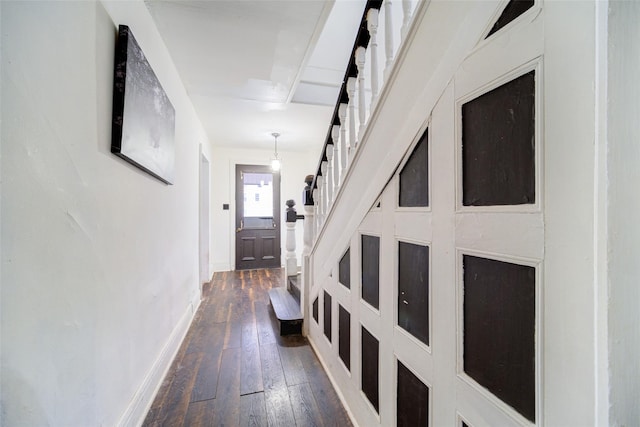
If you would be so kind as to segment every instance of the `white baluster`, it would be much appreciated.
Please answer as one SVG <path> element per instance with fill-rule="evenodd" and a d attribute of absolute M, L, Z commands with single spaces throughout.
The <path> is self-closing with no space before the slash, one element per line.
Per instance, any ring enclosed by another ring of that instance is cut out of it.
<path fill-rule="evenodd" d="M 409 24 L 411 20 L 412 12 L 412 4 L 411 0 L 402 0 L 403 17 L 403 21 L 401 29 L 401 37 L 402 41 L 404 41 L 409 28 Z"/>
<path fill-rule="evenodd" d="M 338 148 L 334 157 L 335 166 L 334 169 L 334 176 L 337 177 L 334 182 L 335 187 L 338 188 L 340 187 L 344 178 L 344 163 L 346 159 L 346 147 L 344 139 L 340 139 L 340 130 L 341 126 L 337 125 L 333 125 L 331 131 L 331 136 L 335 146 Z M 344 104 L 340 104 L 340 108 Z"/>
<path fill-rule="evenodd" d="M 351 158 L 351 151 L 355 149 L 357 145 L 355 129 L 355 110 L 356 102 L 355 98 L 356 86 L 356 77 L 349 77 L 347 80 L 347 91 L 349 98 L 349 103 L 348 107 L 349 113 L 349 142 L 348 144 L 349 148 L 347 154 L 347 165 L 345 165 L 345 169 L 347 167 Z M 346 125 L 344 130 L 346 132 Z"/>
<path fill-rule="evenodd" d="M 332 200 L 335 200 L 339 189 L 340 181 L 340 168 L 339 149 L 340 145 L 338 140 L 334 140 L 334 145 L 333 143 L 334 148 L 333 169 L 333 196 Z"/>
<path fill-rule="evenodd" d="M 323 225 L 324 216 L 325 212 L 324 209 L 324 177 L 321 175 L 316 178 L 318 189 L 318 197 L 317 201 L 318 207 L 318 226 L 316 234 L 317 236 Z"/>
<path fill-rule="evenodd" d="M 314 212 L 313 235 L 314 241 L 320 230 L 320 223 L 319 225 L 320 217 L 320 200 L 319 202 L 320 194 L 318 188 L 322 187 L 318 179 L 320 178 L 319 175 L 316 179 L 317 183 L 316 182 L 317 188 L 314 188 L 312 192 L 313 196 L 314 204 L 313 208 Z"/>
<path fill-rule="evenodd" d="M 314 238 L 314 232 L 315 216 L 314 218 L 315 210 L 315 205 L 304 205 L 304 214 L 303 227 L 304 231 L 303 240 L 303 256 L 306 256 L 310 254 Z"/>
<path fill-rule="evenodd" d="M 328 187 L 328 177 L 327 173 L 328 163 L 325 159 L 321 164 L 321 171 L 323 178 L 322 200 L 323 204 L 322 203 L 323 216 L 322 220 L 325 221 L 329 211 Z"/>
<path fill-rule="evenodd" d="M 359 127 L 357 140 L 361 141 L 363 132 L 365 127 L 366 116 L 365 97 L 365 89 L 364 72 L 366 49 L 361 46 L 356 49 L 356 63 L 358 71 L 358 101 Z M 353 152 L 349 154 L 352 156 Z M 357 141 L 356 146 L 357 148 Z"/>
<path fill-rule="evenodd" d="M 329 211 L 331 207 L 333 200 L 334 191 L 333 174 L 333 166 L 334 148 L 334 144 L 327 144 L 326 148 L 327 166 L 327 175 L 326 173 L 327 181 L 327 211 Z"/>
<path fill-rule="evenodd" d="M 392 10 L 392 0 L 385 0 L 385 45 L 386 59 L 385 68 L 383 74 L 385 82 L 386 81 L 390 72 L 393 61 L 394 50 L 393 35 Z"/>
<path fill-rule="evenodd" d="M 378 75 L 378 45 L 377 41 L 378 21 L 379 11 L 374 8 L 370 8 L 367 14 L 367 26 L 370 37 L 369 49 L 371 53 L 371 63 L 370 65 L 371 73 L 370 77 L 372 94 L 370 112 L 377 101 L 378 92 L 379 90 L 378 83 L 379 80 Z"/>
<path fill-rule="evenodd" d="M 353 149 L 353 143 L 346 140 L 346 132 L 347 128 L 346 111 L 347 109 L 345 104 L 341 103 L 338 108 L 338 116 L 341 124 L 340 127 L 340 136 L 341 144 L 344 144 L 345 149 L 344 154 L 345 152 L 344 159 L 341 158 L 341 163 L 342 173 L 344 174 L 348 165 L 351 150 Z"/>

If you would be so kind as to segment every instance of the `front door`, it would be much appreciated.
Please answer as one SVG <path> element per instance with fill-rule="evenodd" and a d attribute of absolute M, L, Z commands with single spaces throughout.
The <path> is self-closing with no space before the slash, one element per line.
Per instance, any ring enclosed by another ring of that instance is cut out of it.
<path fill-rule="evenodd" d="M 280 227 L 280 176 L 278 172 L 273 172 L 269 166 L 245 165 L 236 165 L 236 269 L 272 268 L 281 266 Z"/>

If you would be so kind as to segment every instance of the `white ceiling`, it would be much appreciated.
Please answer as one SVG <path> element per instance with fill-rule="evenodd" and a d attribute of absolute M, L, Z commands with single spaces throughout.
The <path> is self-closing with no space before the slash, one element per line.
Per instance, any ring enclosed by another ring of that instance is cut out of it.
<path fill-rule="evenodd" d="M 363 11 L 365 0 L 220 0 L 201 1 L 180 0 L 144 0 L 167 47 L 211 142 L 215 145 L 248 148 L 273 149 L 272 132 L 279 132 L 278 147 L 284 151 L 320 151 L 328 130 L 335 103 Z"/>

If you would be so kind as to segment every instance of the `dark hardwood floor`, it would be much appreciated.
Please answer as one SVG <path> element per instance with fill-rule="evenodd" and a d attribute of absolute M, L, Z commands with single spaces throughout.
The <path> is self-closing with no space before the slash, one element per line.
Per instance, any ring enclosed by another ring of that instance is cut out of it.
<path fill-rule="evenodd" d="M 304 337 L 298 336 L 282 337 L 278 335 L 278 324 L 270 305 L 267 291 L 272 287 L 284 284 L 283 269 L 266 269 L 216 273 L 212 281 L 204 286 L 202 302 L 189 331 L 145 419 L 144 426 L 352 426 L 350 420 L 328 378 L 312 349 Z"/>

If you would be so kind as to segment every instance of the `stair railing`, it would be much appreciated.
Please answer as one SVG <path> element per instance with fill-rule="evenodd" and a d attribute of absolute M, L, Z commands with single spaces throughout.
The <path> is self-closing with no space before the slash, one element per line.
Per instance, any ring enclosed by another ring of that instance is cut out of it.
<path fill-rule="evenodd" d="M 376 107 L 380 94 L 389 78 L 396 56 L 412 22 L 413 13 L 421 0 L 367 0 L 365 7 L 331 121 L 316 171 L 310 186 L 310 193 L 313 201 L 314 225 L 312 231 L 311 243 L 318 237 L 346 178 L 353 158 L 357 151 L 366 129 L 372 112 Z"/>
<path fill-rule="evenodd" d="M 367 0 L 328 130 L 315 174 L 307 176 L 304 197 L 305 220 L 302 265 L 301 310 L 306 320 L 311 288 L 312 251 L 314 243 L 320 236 L 324 225 L 341 193 L 341 189 L 348 178 L 350 167 L 364 137 L 369 121 L 390 78 L 395 60 L 412 24 L 417 6 L 425 6 L 425 0 Z M 306 334 L 309 321 L 303 327 Z"/>

